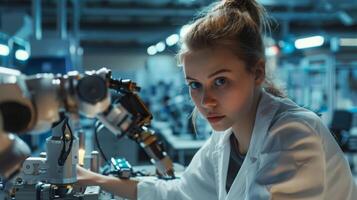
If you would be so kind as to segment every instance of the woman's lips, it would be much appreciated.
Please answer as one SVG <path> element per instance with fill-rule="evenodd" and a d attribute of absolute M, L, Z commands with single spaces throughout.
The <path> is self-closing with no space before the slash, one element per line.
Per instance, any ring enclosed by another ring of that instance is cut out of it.
<path fill-rule="evenodd" d="M 207 119 L 210 123 L 216 123 L 222 120 L 225 116 L 208 116 Z"/>

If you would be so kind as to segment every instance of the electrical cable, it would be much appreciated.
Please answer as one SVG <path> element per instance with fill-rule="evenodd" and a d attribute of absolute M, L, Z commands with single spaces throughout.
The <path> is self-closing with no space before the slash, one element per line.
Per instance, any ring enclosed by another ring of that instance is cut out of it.
<path fill-rule="evenodd" d="M 101 155 L 106 162 L 107 163 L 109 163 L 113 165 L 113 163 L 107 159 L 107 157 L 105 155 L 103 150 L 102 149 L 98 139 L 98 132 L 97 130 L 101 124 L 101 123 L 96 122 L 95 128 L 94 129 L 95 141 L 100 154 L 101 154 Z"/>
<path fill-rule="evenodd" d="M 62 137 L 63 145 L 60 156 L 59 157 L 58 162 L 59 166 L 63 166 L 69 155 L 72 149 L 73 143 L 73 138 L 74 136 L 72 131 L 68 122 L 68 117 L 67 117 L 64 119 L 65 121 L 62 127 Z M 70 143 L 68 148 L 66 151 L 66 139 L 65 134 L 66 128 L 67 126 L 70 134 Z"/>

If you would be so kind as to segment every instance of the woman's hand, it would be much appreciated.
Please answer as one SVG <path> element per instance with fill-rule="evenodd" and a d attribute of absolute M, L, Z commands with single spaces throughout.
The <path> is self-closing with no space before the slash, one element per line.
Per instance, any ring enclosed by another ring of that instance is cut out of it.
<path fill-rule="evenodd" d="M 98 183 L 98 180 L 102 177 L 101 175 L 93 172 L 82 167 L 78 165 L 77 166 L 77 183 L 82 186 L 95 185 L 99 184 Z"/>
<path fill-rule="evenodd" d="M 77 165 L 77 181 L 78 185 L 84 186 L 97 185 L 101 187 L 104 190 L 115 195 L 131 199 L 136 199 L 137 197 L 137 186 L 138 182 L 133 180 L 122 180 L 118 178 L 109 176 L 105 176 L 91 171 Z"/>

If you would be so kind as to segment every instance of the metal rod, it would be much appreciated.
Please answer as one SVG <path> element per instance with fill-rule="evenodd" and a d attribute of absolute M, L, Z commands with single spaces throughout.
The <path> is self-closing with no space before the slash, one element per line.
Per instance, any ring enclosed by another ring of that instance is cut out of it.
<path fill-rule="evenodd" d="M 79 39 L 80 21 L 80 2 L 77 0 L 73 0 L 73 31 L 74 39 L 77 40 Z"/>
<path fill-rule="evenodd" d="M 42 22 L 41 7 L 41 0 L 33 0 L 32 3 L 32 14 L 34 22 L 33 23 L 33 30 L 35 35 L 35 39 L 39 40 L 42 39 L 42 27 L 41 20 Z"/>
<path fill-rule="evenodd" d="M 67 0 L 58 0 L 57 3 L 57 30 L 60 38 L 63 40 L 67 39 L 67 5 L 66 7 Z"/>

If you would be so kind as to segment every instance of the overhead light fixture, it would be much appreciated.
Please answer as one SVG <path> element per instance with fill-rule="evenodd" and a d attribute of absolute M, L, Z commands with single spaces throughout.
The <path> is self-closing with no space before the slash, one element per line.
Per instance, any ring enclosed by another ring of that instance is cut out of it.
<path fill-rule="evenodd" d="M 357 46 L 357 38 L 340 38 L 339 43 L 340 46 Z"/>
<path fill-rule="evenodd" d="M 18 60 L 22 61 L 26 61 L 29 57 L 29 53 L 26 51 L 22 49 L 17 49 L 19 50 L 16 50 L 15 54 L 15 58 Z"/>
<path fill-rule="evenodd" d="M 178 43 L 179 39 L 179 35 L 178 34 L 174 34 L 170 35 L 168 38 L 167 36 L 166 43 L 168 46 L 172 46 Z"/>
<path fill-rule="evenodd" d="M 150 46 L 149 48 L 148 46 L 147 53 L 150 55 L 154 55 L 158 52 L 157 51 L 155 46 Z"/>
<path fill-rule="evenodd" d="M 320 36 L 313 36 L 311 37 L 310 37 L 298 39 L 295 42 L 295 47 L 298 49 L 302 49 L 321 46 L 324 44 L 324 37 Z"/>
<path fill-rule="evenodd" d="M 0 56 L 8 56 L 10 52 L 10 50 L 8 46 L 4 44 L 0 44 Z"/>
<path fill-rule="evenodd" d="M 160 42 L 155 45 L 157 52 L 163 52 L 164 51 L 166 47 L 164 42 Z"/>
<path fill-rule="evenodd" d="M 185 36 L 189 30 L 190 29 L 190 25 L 185 25 L 181 28 L 180 32 L 180 36 L 181 38 Z"/>

